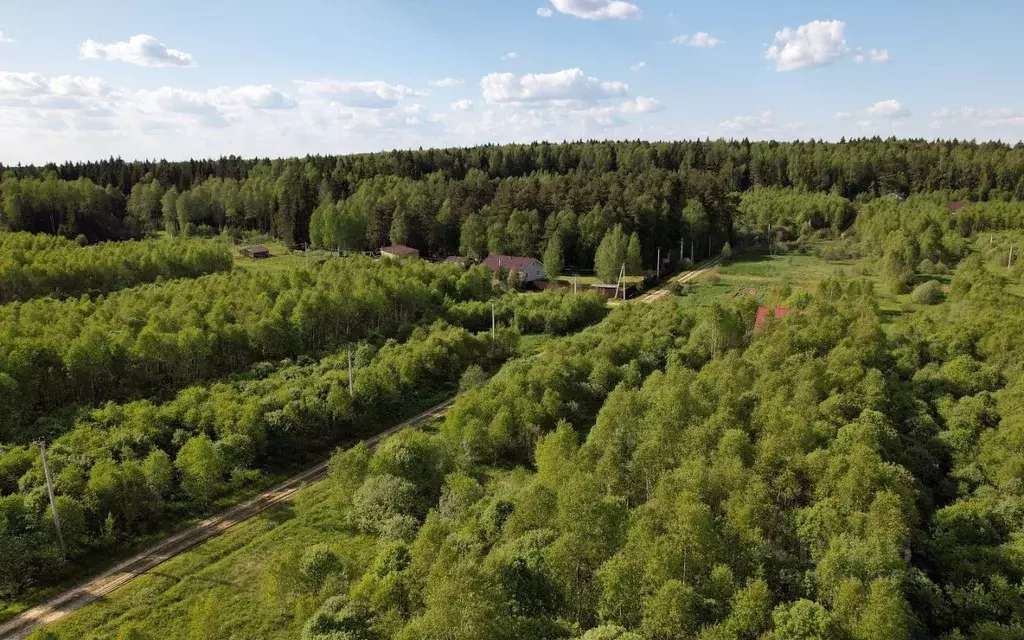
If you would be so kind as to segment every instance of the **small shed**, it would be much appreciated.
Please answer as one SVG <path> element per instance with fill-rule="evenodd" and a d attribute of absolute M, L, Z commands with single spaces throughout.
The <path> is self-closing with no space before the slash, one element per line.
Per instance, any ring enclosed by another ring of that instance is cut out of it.
<path fill-rule="evenodd" d="M 502 269 L 518 271 L 521 283 L 530 283 L 544 278 L 545 274 L 543 264 L 535 258 L 518 256 L 492 255 L 487 257 L 482 263 L 497 275 Z"/>
<path fill-rule="evenodd" d="M 793 309 L 782 307 L 775 307 L 773 310 L 766 306 L 759 306 L 757 311 L 754 329 L 755 332 L 759 332 L 769 316 L 769 313 L 773 313 L 774 318 L 779 319 L 783 318 L 793 313 Z"/>
<path fill-rule="evenodd" d="M 264 246 L 259 245 L 251 247 L 240 249 L 240 254 L 245 257 L 256 259 L 263 259 L 271 257 L 270 250 Z"/>
<path fill-rule="evenodd" d="M 420 253 L 417 249 L 403 245 L 394 245 L 380 248 L 381 255 L 384 257 L 394 258 L 419 257 Z"/>

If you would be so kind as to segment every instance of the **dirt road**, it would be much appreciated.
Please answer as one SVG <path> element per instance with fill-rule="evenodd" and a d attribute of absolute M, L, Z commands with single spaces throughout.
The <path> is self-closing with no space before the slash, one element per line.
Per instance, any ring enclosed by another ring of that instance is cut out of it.
<path fill-rule="evenodd" d="M 322 480 L 327 475 L 327 463 L 323 462 L 294 476 L 284 482 L 258 495 L 176 534 L 151 548 L 121 563 L 98 576 L 46 602 L 28 610 L 0 625 L 0 640 L 17 640 L 27 637 L 35 628 L 55 622 L 84 606 L 108 594 L 177 555 L 276 505 L 290 500 L 304 485 Z M 365 441 L 372 449 L 383 438 L 403 428 L 420 428 L 434 419 L 443 416 L 456 400 L 452 398 L 428 410 Z"/>
<path fill-rule="evenodd" d="M 693 281 L 706 271 L 712 268 L 722 260 L 721 256 L 717 256 L 706 261 L 696 265 L 695 269 L 680 274 L 670 279 L 657 289 L 650 291 L 639 297 L 635 300 L 647 303 L 653 302 L 666 296 L 670 293 L 668 288 L 671 282 L 683 284 Z"/>

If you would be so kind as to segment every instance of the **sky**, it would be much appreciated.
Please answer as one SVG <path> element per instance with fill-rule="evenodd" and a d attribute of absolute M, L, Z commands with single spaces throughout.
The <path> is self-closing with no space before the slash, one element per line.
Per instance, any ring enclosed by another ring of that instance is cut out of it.
<path fill-rule="evenodd" d="M 227 155 L 279 157 L 544 140 L 741 138 L 781 140 L 879 136 L 1020 141 L 1024 135 L 1024 90 L 1018 61 L 1024 58 L 1024 4 L 1015 0 L 846 1 L 492 0 L 175 0 L 11 2 L 0 3 L 0 164 L 93 160 L 111 157 L 176 160 Z"/>

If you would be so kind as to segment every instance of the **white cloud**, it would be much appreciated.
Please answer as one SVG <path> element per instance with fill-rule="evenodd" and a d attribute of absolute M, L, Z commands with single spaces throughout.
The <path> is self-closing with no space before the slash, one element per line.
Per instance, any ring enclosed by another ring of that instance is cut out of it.
<path fill-rule="evenodd" d="M 510 73 L 493 73 L 482 78 L 481 83 L 484 101 L 488 103 L 504 103 L 513 104 L 535 102 L 590 103 L 601 100 L 625 95 L 628 91 L 628 85 L 618 81 L 610 82 L 601 81 L 596 78 L 586 76 L 580 68 L 574 68 L 551 73 L 527 74 L 520 77 Z"/>
<path fill-rule="evenodd" d="M 537 16 L 544 18 L 548 18 L 552 17 L 553 13 L 552 9 L 545 7 L 541 7 L 536 10 Z"/>
<path fill-rule="evenodd" d="M 839 120 L 850 120 L 855 116 L 850 112 L 845 112 L 841 111 L 834 114 L 834 119 Z"/>
<path fill-rule="evenodd" d="M 464 99 L 451 103 L 451 109 L 457 111 L 467 111 L 471 109 L 473 105 L 472 100 Z"/>
<path fill-rule="evenodd" d="M 561 13 L 589 20 L 620 19 L 633 19 L 640 18 L 642 14 L 641 10 L 637 5 L 621 0 L 551 0 L 555 9 Z"/>
<path fill-rule="evenodd" d="M 300 94 L 335 102 L 345 106 L 369 109 L 387 109 L 395 107 L 406 98 L 425 94 L 400 84 L 391 84 L 381 81 L 350 82 L 331 80 L 297 81 Z"/>
<path fill-rule="evenodd" d="M 890 59 L 890 55 L 887 49 L 869 49 L 865 52 L 858 49 L 856 54 L 853 57 L 854 62 L 859 63 L 857 64 L 867 61 L 878 63 L 888 62 Z"/>
<path fill-rule="evenodd" d="M 208 93 L 212 101 L 216 104 L 224 106 L 236 106 L 262 110 L 274 110 L 295 108 L 297 104 L 295 100 L 271 85 L 248 85 L 232 88 L 217 88 Z"/>
<path fill-rule="evenodd" d="M 911 116 L 910 110 L 903 106 L 898 100 L 890 99 L 891 100 L 880 101 L 873 104 L 867 110 L 868 115 L 873 117 L 896 118 L 901 118 Z"/>
<path fill-rule="evenodd" d="M 517 58 L 518 58 L 518 53 L 514 52 L 509 52 L 503 55 L 502 55 L 500 59 L 504 61 L 513 60 Z"/>
<path fill-rule="evenodd" d="M 640 61 L 636 63 L 631 65 L 630 64 L 630 69 L 635 72 L 644 69 L 648 64 L 644 61 Z"/>
<path fill-rule="evenodd" d="M 11 38 L 4 35 L 4 32 L 0 31 L 0 44 L 7 43 L 11 43 L 15 42 L 15 40 Z"/>
<path fill-rule="evenodd" d="M 766 110 L 759 114 L 750 116 L 742 115 L 720 122 L 719 126 L 729 135 L 753 133 L 757 134 L 783 136 L 792 135 L 803 127 L 803 123 L 797 122 L 787 122 L 781 123 L 777 122 L 772 111 Z"/>
<path fill-rule="evenodd" d="M 940 122 L 947 122 L 952 123 L 965 122 L 977 124 L 984 127 L 1024 126 L 1024 113 L 1008 107 L 996 108 L 982 108 L 966 107 L 958 109 L 951 109 L 947 107 L 942 107 L 932 113 L 932 117 L 936 119 L 933 128 L 938 128 Z"/>
<path fill-rule="evenodd" d="M 796 30 L 786 27 L 775 34 L 774 43 L 765 51 L 764 58 L 775 62 L 777 71 L 788 71 L 825 65 L 844 57 L 850 50 L 844 37 L 845 23 L 837 20 L 825 21 L 817 20 L 800 26 Z"/>
<path fill-rule="evenodd" d="M 463 84 L 463 80 L 449 77 L 446 77 L 441 79 L 429 82 L 431 85 L 436 87 L 443 88 L 451 88 L 459 86 Z"/>
<path fill-rule="evenodd" d="M 706 32 L 698 32 L 692 35 L 681 35 L 672 39 L 673 44 L 681 44 L 693 47 L 704 48 L 711 48 L 723 43 L 722 41 L 712 36 Z"/>
<path fill-rule="evenodd" d="M 111 44 L 103 44 L 90 40 L 82 44 L 79 51 L 81 59 L 98 59 L 125 62 L 139 66 L 148 67 L 186 67 L 195 66 L 195 61 L 191 55 L 177 50 L 171 49 L 152 36 L 144 34 L 133 35 L 127 42 L 119 42 Z"/>
<path fill-rule="evenodd" d="M 622 113 L 631 114 L 640 114 L 656 112 L 664 109 L 664 105 L 659 101 L 653 98 L 640 96 L 622 104 L 619 108 Z"/>

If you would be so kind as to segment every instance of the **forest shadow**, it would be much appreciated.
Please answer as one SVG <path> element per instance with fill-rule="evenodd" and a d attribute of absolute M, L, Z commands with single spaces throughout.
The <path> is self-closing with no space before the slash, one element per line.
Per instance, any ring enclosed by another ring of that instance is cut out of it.
<path fill-rule="evenodd" d="M 294 518 L 296 514 L 295 513 L 294 503 L 288 502 L 276 506 L 265 511 L 261 516 L 275 525 L 280 525 Z"/>

